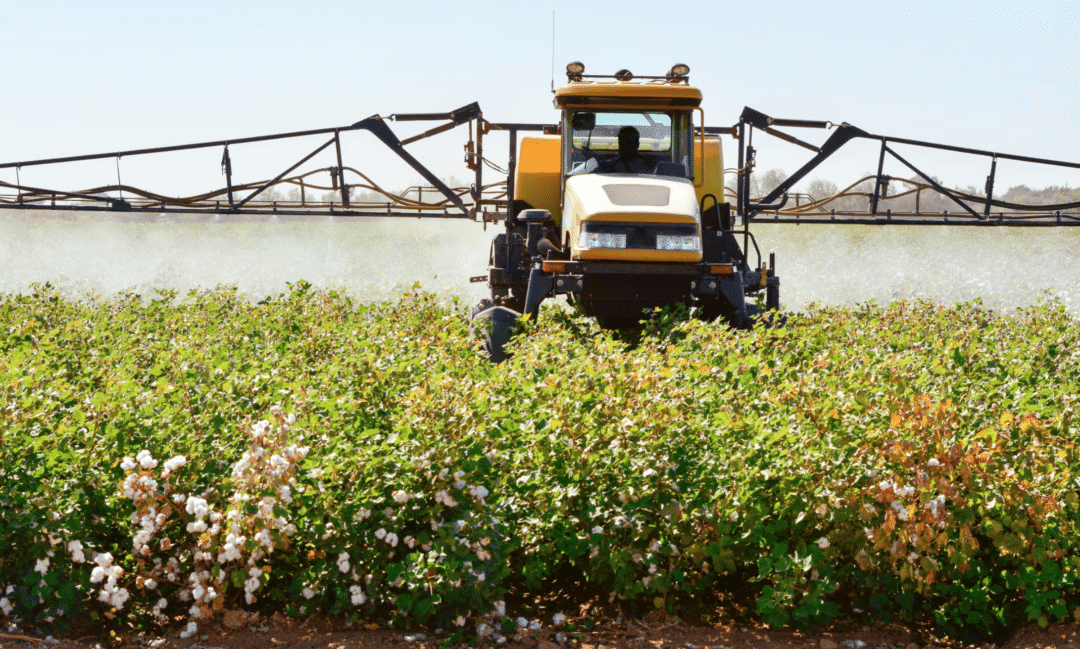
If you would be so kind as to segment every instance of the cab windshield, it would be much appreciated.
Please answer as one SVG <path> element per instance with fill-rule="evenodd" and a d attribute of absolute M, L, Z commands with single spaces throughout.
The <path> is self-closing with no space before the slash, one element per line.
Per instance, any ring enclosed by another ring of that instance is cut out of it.
<path fill-rule="evenodd" d="M 563 168 L 566 175 L 597 173 L 643 174 L 687 178 L 693 178 L 690 113 L 686 111 L 579 111 L 567 111 L 563 133 L 571 133 L 571 137 L 564 139 L 563 154 Z"/>

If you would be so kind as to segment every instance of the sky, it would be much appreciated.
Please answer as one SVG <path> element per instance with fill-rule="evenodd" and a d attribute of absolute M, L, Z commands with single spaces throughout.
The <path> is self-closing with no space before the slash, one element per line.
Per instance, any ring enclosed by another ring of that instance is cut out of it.
<path fill-rule="evenodd" d="M 733 126 L 745 105 L 777 117 L 847 122 L 875 133 L 1080 163 L 1080 3 L 770 3 L 693 3 L 677 14 L 671 2 L 379 2 L 113 1 L 1 0 L 0 163 L 347 125 L 374 114 L 448 111 L 476 100 L 490 121 L 554 123 L 558 118 L 551 101 L 552 67 L 558 84 L 568 61 L 582 60 L 588 73 L 610 73 L 625 67 L 639 74 L 662 74 L 675 62 L 689 64 L 691 83 L 702 88 L 707 125 Z M 222 185 L 219 150 L 154 161 L 120 160 L 123 181 L 176 191 Z M 400 165 L 388 160 L 370 137 L 354 133 L 344 139 L 346 162 L 393 188 L 409 182 Z M 322 142 L 313 140 L 286 147 L 234 152 L 239 181 L 260 179 L 280 171 Z M 59 169 L 24 168 L 21 180 L 28 185 L 53 186 L 115 182 L 118 164 L 114 160 Z M 990 162 L 912 151 L 908 158 L 952 186 L 982 185 Z M 443 176 L 464 177 L 462 128 L 409 148 Z M 1080 172 L 1000 163 L 997 186 L 1080 186 Z M 877 148 L 871 144 L 812 174 L 845 185 L 877 164 Z M 790 173 L 809 157 L 806 151 L 758 136 L 759 169 L 780 168 Z M 505 159 L 505 139 L 487 141 L 493 159 Z M 820 143 L 827 133 L 790 130 L 804 139 Z M 733 140 L 725 137 L 728 168 L 735 165 Z M 416 131 L 410 125 L 394 124 L 401 135 Z M 0 180 L 16 181 L 14 171 L 4 169 Z"/>

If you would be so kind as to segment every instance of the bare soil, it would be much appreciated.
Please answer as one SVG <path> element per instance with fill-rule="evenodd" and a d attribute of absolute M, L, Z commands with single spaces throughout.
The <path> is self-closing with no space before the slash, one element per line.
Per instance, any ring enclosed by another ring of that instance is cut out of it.
<path fill-rule="evenodd" d="M 833 628 L 805 633 L 751 626 L 725 625 L 712 627 L 690 626 L 662 616 L 600 625 L 561 646 L 552 641 L 553 632 L 547 630 L 506 642 L 505 649 L 944 649 L 935 645 L 918 642 L 907 628 L 896 625 L 881 625 L 868 628 Z M 238 628 L 228 628 L 222 619 L 202 623 L 198 635 L 187 639 L 180 639 L 178 630 L 163 636 L 80 635 L 77 630 L 68 638 L 53 639 L 11 630 L 0 634 L 0 648 L 113 649 L 368 649 L 437 649 L 439 636 L 415 639 L 417 632 L 367 628 L 327 618 L 313 617 L 303 620 L 275 617 L 249 620 Z M 1041 629 L 1035 626 L 1020 628 L 1009 638 L 997 644 L 985 643 L 980 649 L 1063 649 L 1080 647 L 1080 625 L 1070 624 Z M 959 647 L 959 644 L 943 642 L 947 646 Z M 237 626 L 235 619 L 229 626 Z"/>

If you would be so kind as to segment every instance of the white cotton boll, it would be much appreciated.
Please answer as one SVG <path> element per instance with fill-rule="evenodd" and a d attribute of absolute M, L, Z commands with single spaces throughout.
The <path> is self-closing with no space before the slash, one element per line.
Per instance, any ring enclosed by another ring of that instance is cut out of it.
<path fill-rule="evenodd" d="M 67 545 L 67 550 L 71 553 L 73 562 L 78 563 L 86 562 L 82 544 L 79 540 L 70 540 Z"/>
<path fill-rule="evenodd" d="M 250 605 L 255 603 L 256 599 L 257 599 L 255 595 L 251 592 L 245 592 L 245 599 L 246 603 Z"/>
<path fill-rule="evenodd" d="M 129 594 L 126 588 L 121 588 L 113 592 L 110 598 L 110 604 L 117 609 L 122 609 L 124 605 L 129 598 Z"/>
<path fill-rule="evenodd" d="M 818 539 L 817 544 L 820 549 L 826 549 L 831 546 L 829 541 L 826 537 L 822 537 Z"/>
<path fill-rule="evenodd" d="M 350 600 L 354 606 L 362 606 L 367 601 L 367 597 L 360 585 L 352 585 L 350 588 Z"/>
<path fill-rule="evenodd" d="M 144 491 L 148 493 L 157 493 L 158 484 L 156 480 L 148 476 L 140 476 L 137 482 L 138 486 Z"/>
<path fill-rule="evenodd" d="M 194 618 L 198 618 L 201 617 L 202 611 L 198 604 L 194 604 L 188 611 L 189 615 Z"/>
<path fill-rule="evenodd" d="M 557 612 L 553 617 L 552 622 L 555 627 L 560 627 L 566 623 L 566 616 L 561 612 Z"/>
<path fill-rule="evenodd" d="M 940 462 L 935 458 L 931 458 L 928 462 L 928 467 L 933 468 L 940 466 Z"/>
<path fill-rule="evenodd" d="M 185 639 L 190 638 L 195 635 L 198 629 L 197 622 L 191 621 L 180 634 L 180 638 Z"/>
<path fill-rule="evenodd" d="M 204 588 L 201 584 L 196 586 L 192 590 L 192 594 L 193 598 L 197 601 L 201 601 L 205 592 Z"/>
<path fill-rule="evenodd" d="M 815 513 L 820 516 L 825 516 L 828 511 L 828 506 L 824 503 L 820 503 L 815 509 Z"/>
<path fill-rule="evenodd" d="M 908 555 L 907 560 L 909 563 L 914 564 L 918 559 L 918 555 L 913 552 Z"/>
<path fill-rule="evenodd" d="M 501 600 L 494 602 L 494 610 L 498 617 L 505 617 L 505 602 Z"/>
<path fill-rule="evenodd" d="M 591 533 L 595 535 L 599 535 L 603 534 L 603 527 L 598 525 L 597 525 L 592 528 Z"/>
<path fill-rule="evenodd" d="M 11 611 L 15 608 L 13 606 L 10 602 L 7 597 L 2 597 L 4 598 L 0 598 L 0 611 L 2 611 L 5 616 L 10 616 Z"/>
<path fill-rule="evenodd" d="M 528 623 L 528 629 L 531 631 L 539 631 L 542 629 L 542 625 L 537 621 L 534 620 Z"/>
<path fill-rule="evenodd" d="M 410 498 L 410 494 L 403 490 L 394 491 L 392 495 L 396 503 L 402 504 L 406 503 Z"/>
<path fill-rule="evenodd" d="M 185 456 L 181 455 L 172 458 L 166 462 L 165 468 L 171 471 L 177 469 L 186 465 L 187 461 Z"/>
<path fill-rule="evenodd" d="M 47 557 L 42 559 L 37 560 L 35 566 L 34 571 L 38 572 L 44 576 L 48 570 L 51 561 Z"/>
<path fill-rule="evenodd" d="M 528 625 L 528 621 L 525 617 L 520 617 L 515 620 L 517 626 L 520 628 L 526 628 Z"/>
<path fill-rule="evenodd" d="M 273 546 L 273 541 L 270 533 L 268 529 L 264 529 L 254 536 L 256 542 L 272 550 Z"/>
<path fill-rule="evenodd" d="M 739 513 L 736 509 L 736 511 L 732 511 L 730 515 L 729 516 L 729 520 L 732 522 L 736 522 L 739 518 Z"/>
<path fill-rule="evenodd" d="M 150 469 L 156 467 L 158 463 L 152 456 L 148 450 L 144 449 L 136 456 L 136 461 L 145 469 Z"/>
<path fill-rule="evenodd" d="M 485 623 L 481 623 L 477 628 L 477 635 L 482 638 L 491 635 L 493 631 L 492 627 Z"/>
<path fill-rule="evenodd" d="M 391 532 L 386 534 L 385 538 L 385 542 L 392 547 L 396 547 L 399 541 L 398 536 L 394 533 Z"/>
<path fill-rule="evenodd" d="M 651 468 L 645 470 L 642 474 L 644 478 L 649 478 L 657 475 L 657 471 Z"/>
<path fill-rule="evenodd" d="M 486 581 L 486 573 L 481 572 L 477 575 L 476 580 L 478 582 L 482 582 Z"/>
<path fill-rule="evenodd" d="M 294 413 L 289 413 L 286 417 L 285 419 L 286 423 L 290 426 L 294 425 L 296 421 L 296 417 Z"/>
<path fill-rule="evenodd" d="M 189 514 L 201 518 L 208 512 L 207 502 L 204 498 L 194 497 L 188 498 L 185 507 L 185 511 Z"/>
<path fill-rule="evenodd" d="M 315 591 L 308 587 L 305 587 L 302 591 L 302 595 L 305 599 L 309 600 L 314 598 L 316 594 Z"/>
<path fill-rule="evenodd" d="M 152 579 L 148 579 L 144 581 L 144 585 L 147 589 L 151 590 L 155 590 L 158 585 L 156 581 Z"/>
<path fill-rule="evenodd" d="M 454 620 L 454 624 L 459 627 L 464 627 L 466 623 L 466 617 L 459 615 Z"/>
<path fill-rule="evenodd" d="M 464 480 L 459 480 L 455 482 L 455 488 L 459 490 L 463 490 L 464 489 L 468 486 L 467 482 L 463 481 Z"/>
<path fill-rule="evenodd" d="M 125 456 L 122 461 L 120 467 L 126 472 L 131 471 L 136 468 L 137 464 L 133 458 Z"/>
<path fill-rule="evenodd" d="M 660 550 L 660 543 L 656 540 L 652 540 L 650 543 L 649 550 L 652 552 L 656 552 Z M 594 533 L 596 533 L 595 528 L 594 529 Z"/>
<path fill-rule="evenodd" d="M 386 537 L 387 533 L 387 531 L 383 528 L 379 528 L 375 533 L 376 538 L 380 540 L 382 540 Z"/>
<path fill-rule="evenodd" d="M 483 486 L 474 486 L 470 491 L 473 498 L 478 499 L 483 499 L 488 497 L 489 493 L 488 489 Z"/>
<path fill-rule="evenodd" d="M 651 564 L 648 569 L 648 573 L 653 576 L 657 571 L 657 567 L 655 564 Z"/>

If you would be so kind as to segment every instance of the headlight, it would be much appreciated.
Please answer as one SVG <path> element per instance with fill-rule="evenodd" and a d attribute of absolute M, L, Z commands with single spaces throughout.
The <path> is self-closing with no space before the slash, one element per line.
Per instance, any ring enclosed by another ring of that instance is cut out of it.
<path fill-rule="evenodd" d="M 701 250 L 700 236 L 696 225 L 686 224 L 661 224 L 591 221 L 586 221 L 583 225 L 578 244 L 579 248 L 628 249 L 697 252 Z"/>
<path fill-rule="evenodd" d="M 658 234 L 656 238 L 656 249 L 668 251 L 696 251 L 700 249 L 697 236 L 674 235 Z"/>
<path fill-rule="evenodd" d="M 597 232 L 582 231 L 579 241 L 579 247 L 586 248 L 626 249 L 627 234 L 623 233 Z"/>

